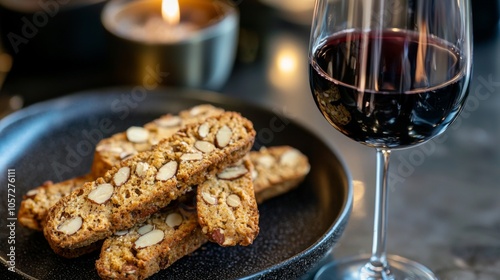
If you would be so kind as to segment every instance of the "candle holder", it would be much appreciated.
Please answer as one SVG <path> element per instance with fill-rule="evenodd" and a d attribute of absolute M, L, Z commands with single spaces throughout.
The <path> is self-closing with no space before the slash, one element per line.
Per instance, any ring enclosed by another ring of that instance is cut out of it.
<path fill-rule="evenodd" d="M 118 79 L 137 84 L 142 84 L 149 88 L 156 84 L 217 90 L 223 86 L 229 77 L 234 63 L 237 46 L 239 19 L 239 14 L 236 8 L 228 2 L 221 0 L 180 0 L 178 4 L 180 17 L 177 22 L 168 22 L 162 19 L 162 0 L 112 0 L 104 7 L 101 17 L 105 29 L 110 33 L 112 54 L 115 58 L 115 73 Z"/>

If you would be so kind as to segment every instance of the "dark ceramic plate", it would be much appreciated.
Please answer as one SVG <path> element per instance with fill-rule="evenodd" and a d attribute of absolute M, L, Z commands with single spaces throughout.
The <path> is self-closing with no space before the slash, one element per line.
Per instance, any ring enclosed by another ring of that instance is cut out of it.
<path fill-rule="evenodd" d="M 44 240 L 43 234 L 23 228 L 15 221 L 9 220 L 8 198 L 7 176 L 15 179 L 15 216 L 24 193 L 47 180 L 59 181 L 89 172 L 93 153 L 93 145 L 101 138 L 124 130 L 132 125 L 140 125 L 166 113 L 173 113 L 201 103 L 210 103 L 228 110 L 239 111 L 253 122 L 257 132 L 255 147 L 286 144 L 298 148 L 309 157 L 312 168 L 307 178 L 296 190 L 270 200 L 260 206 L 260 233 L 252 246 L 224 248 L 208 243 L 188 257 L 181 259 L 169 268 L 154 275 L 151 279 L 224 279 L 249 278 L 295 279 L 301 277 L 318 264 L 340 237 L 346 224 L 352 206 L 352 191 L 350 175 L 336 153 L 309 131 L 284 117 L 262 108 L 215 93 L 200 91 L 165 88 L 143 93 L 139 88 L 120 88 L 85 92 L 31 106 L 0 121 L 0 174 L 1 190 L 0 214 L 0 259 L 6 267 L 11 254 L 10 246 L 14 246 L 15 260 L 15 273 L 8 273 L 5 267 L 0 267 L 6 275 L 35 279 L 99 279 L 94 267 L 97 253 L 76 259 L 68 260 L 55 255 Z M 15 226 L 15 232 L 11 232 L 7 226 L 13 221 Z M 16 244 L 8 244 L 9 236 Z"/>

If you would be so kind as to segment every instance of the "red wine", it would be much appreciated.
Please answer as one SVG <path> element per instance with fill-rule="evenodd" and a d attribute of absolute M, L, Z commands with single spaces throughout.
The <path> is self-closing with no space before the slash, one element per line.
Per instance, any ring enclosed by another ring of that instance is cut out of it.
<path fill-rule="evenodd" d="M 466 92 L 465 64 L 458 49 L 443 40 L 431 37 L 420 38 L 417 33 L 387 31 L 380 33 L 368 33 L 352 32 L 340 33 L 325 40 L 314 52 L 310 66 L 310 84 L 316 104 L 327 120 L 338 130 L 354 140 L 373 147 L 392 148 L 408 146 L 423 142 L 444 131 L 457 116 L 465 101 Z"/>

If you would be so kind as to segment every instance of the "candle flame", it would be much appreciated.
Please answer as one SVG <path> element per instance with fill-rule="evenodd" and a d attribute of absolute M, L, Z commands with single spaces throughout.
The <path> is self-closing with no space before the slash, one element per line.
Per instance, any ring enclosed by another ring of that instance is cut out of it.
<path fill-rule="evenodd" d="M 174 25 L 178 24 L 180 21 L 180 14 L 179 1 L 177 0 L 162 0 L 162 16 L 165 22 L 169 24 Z"/>

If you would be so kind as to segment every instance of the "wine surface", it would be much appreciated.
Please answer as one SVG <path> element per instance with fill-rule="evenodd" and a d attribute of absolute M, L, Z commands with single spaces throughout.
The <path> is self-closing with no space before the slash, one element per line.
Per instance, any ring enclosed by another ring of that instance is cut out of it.
<path fill-rule="evenodd" d="M 464 75 L 465 63 L 456 47 L 442 40 L 428 36 L 419 36 L 418 33 L 387 31 L 376 33 L 364 33 L 353 31 L 337 34 L 329 38 L 316 48 L 310 63 L 310 84 L 316 104 L 327 120 L 338 130 L 354 140 L 373 147 L 386 148 L 399 148 L 421 143 L 442 132 L 455 119 L 463 105 L 467 94 Z"/>

